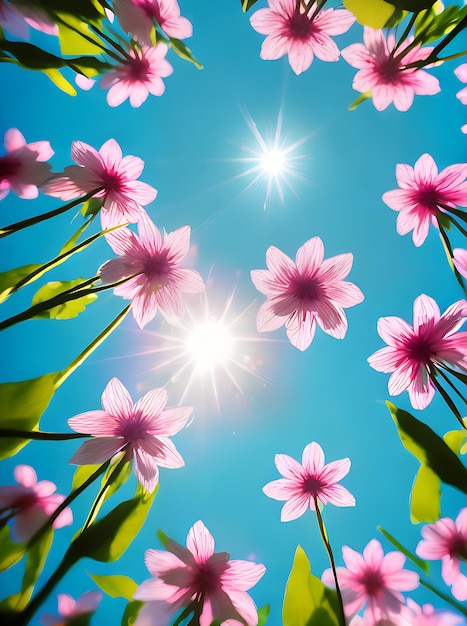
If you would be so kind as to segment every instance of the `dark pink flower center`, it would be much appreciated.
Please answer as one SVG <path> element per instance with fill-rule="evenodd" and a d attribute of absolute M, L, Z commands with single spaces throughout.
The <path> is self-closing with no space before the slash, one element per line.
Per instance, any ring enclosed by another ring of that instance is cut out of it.
<path fill-rule="evenodd" d="M 7 180 L 15 176 L 18 172 L 21 166 L 21 162 L 13 157 L 5 156 L 0 158 L 0 181 Z"/>
<path fill-rule="evenodd" d="M 206 594 L 211 594 L 215 591 L 220 588 L 220 578 L 221 572 L 218 567 L 213 567 L 209 562 L 197 564 L 192 573 L 193 577 L 190 585 L 194 593 L 200 596 Z"/>
<path fill-rule="evenodd" d="M 467 561 L 467 540 L 463 537 L 457 534 L 452 540 L 449 549 L 449 553 L 451 557 L 456 558 L 463 561 Z"/>
<path fill-rule="evenodd" d="M 381 592 L 384 587 L 384 581 L 382 576 L 379 571 L 371 570 L 366 570 L 361 577 L 359 582 L 365 587 L 366 594 L 369 596 L 376 596 Z"/>
<path fill-rule="evenodd" d="M 147 438 L 148 434 L 148 428 L 149 426 L 148 419 L 139 414 L 133 414 L 131 418 L 121 419 L 116 430 L 116 435 L 124 438 L 126 442 L 133 442 L 139 439 Z"/>
<path fill-rule="evenodd" d="M 383 82 L 388 83 L 395 83 L 399 82 L 401 69 L 399 60 L 392 57 L 388 57 L 383 60 L 378 62 L 377 63 L 376 69 Z"/>
<path fill-rule="evenodd" d="M 423 189 L 419 189 L 413 193 L 413 200 L 424 207 L 427 208 L 434 214 L 436 213 L 437 205 L 442 200 L 438 191 L 432 186 Z"/>
<path fill-rule="evenodd" d="M 288 23 L 288 32 L 287 34 L 288 38 L 297 39 L 305 41 L 309 39 L 312 32 L 314 28 L 313 24 L 307 15 L 296 11 L 290 19 Z"/>
<path fill-rule="evenodd" d="M 143 273 L 149 280 L 154 291 L 158 290 L 163 286 L 168 285 L 171 266 L 165 254 L 162 253 L 158 256 L 150 257 L 143 263 Z"/>
<path fill-rule="evenodd" d="M 305 305 L 312 302 L 320 297 L 320 282 L 315 278 L 304 278 L 300 276 L 293 279 L 291 286 L 291 290 L 294 296 L 299 300 L 302 305 Z"/>
<path fill-rule="evenodd" d="M 30 492 L 31 493 L 26 493 L 20 496 L 12 505 L 11 509 L 18 509 L 18 511 L 24 511 L 36 505 L 38 501 L 38 497 L 36 493 Z"/>
<path fill-rule="evenodd" d="M 312 476 L 306 478 L 303 482 L 302 487 L 304 494 L 308 494 L 312 496 L 318 496 L 320 492 L 325 485 L 320 479 Z"/>
<path fill-rule="evenodd" d="M 147 81 L 149 68 L 150 66 L 148 60 L 144 57 L 140 58 L 138 55 L 136 58 L 133 58 L 127 62 L 126 69 L 126 74 L 128 79 L 132 82 L 143 82 Z"/>
<path fill-rule="evenodd" d="M 123 180 L 121 174 L 118 173 L 111 170 L 107 170 L 101 175 L 102 183 L 103 187 L 106 194 L 113 192 L 123 191 Z"/>

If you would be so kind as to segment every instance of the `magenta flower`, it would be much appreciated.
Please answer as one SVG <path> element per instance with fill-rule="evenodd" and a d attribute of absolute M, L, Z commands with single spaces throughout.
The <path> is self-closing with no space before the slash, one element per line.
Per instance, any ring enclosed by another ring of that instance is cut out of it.
<path fill-rule="evenodd" d="M 5 521 L 13 517 L 15 518 L 12 530 L 14 540 L 21 542 L 26 542 L 44 525 L 47 520 L 65 500 L 65 496 L 54 493 L 56 489 L 55 484 L 47 480 L 37 481 L 36 471 L 29 465 L 17 465 L 14 471 L 14 478 L 20 484 L 13 486 L 0 486 L 0 520 Z M 70 507 L 66 507 L 53 522 L 53 528 L 60 528 L 72 524 L 73 518 Z"/>
<path fill-rule="evenodd" d="M 152 46 L 151 33 L 155 20 L 164 33 L 171 38 L 184 39 L 192 36 L 193 30 L 191 22 L 180 14 L 180 9 L 177 0 L 114 0 L 113 8 L 118 17 L 120 25 L 125 32 L 130 33 L 142 44 Z"/>
<path fill-rule="evenodd" d="M 49 141 L 39 141 L 27 144 L 24 137 L 18 129 L 12 128 L 5 132 L 4 141 L 6 156 L 0 156 L 0 200 L 4 198 L 11 190 L 22 199 L 35 199 L 38 195 L 38 186 L 50 176 L 50 165 L 44 163 L 54 154 Z"/>
<path fill-rule="evenodd" d="M 425 153 L 416 162 L 414 168 L 406 164 L 397 164 L 396 169 L 396 177 L 400 188 L 383 194 L 383 201 L 392 209 L 399 212 L 397 219 L 397 231 L 400 235 L 404 235 L 413 230 L 412 238 L 416 247 L 421 246 L 427 237 L 430 225 L 438 226 L 436 216 L 438 211 L 446 212 L 442 205 L 456 209 L 458 205 L 467 206 L 467 163 L 452 165 L 439 172 L 435 162 L 429 154 Z"/>
<path fill-rule="evenodd" d="M 59 615 L 45 614 L 40 617 L 40 621 L 43 626 L 64 626 L 67 624 L 74 624 L 78 623 L 77 617 L 86 615 L 89 616 L 95 612 L 103 596 L 102 592 L 96 591 L 89 591 L 79 596 L 76 601 L 70 596 L 66 594 L 58 594 L 58 611 Z"/>
<path fill-rule="evenodd" d="M 343 308 L 356 305 L 364 299 L 362 292 L 352 283 L 343 281 L 350 271 L 354 256 L 350 253 L 343 254 L 324 260 L 324 247 L 320 237 L 314 237 L 301 246 L 297 252 L 295 263 L 279 249 L 273 246 L 268 249 L 266 255 L 267 270 L 252 270 L 251 278 L 256 288 L 269 298 L 260 308 L 257 317 L 257 328 L 260 332 L 276 330 L 285 324 L 288 338 L 294 346 L 303 351 L 312 343 L 317 323 L 327 333 L 336 338 L 343 339 L 347 330 L 347 321 Z"/>
<path fill-rule="evenodd" d="M 427 295 L 422 294 L 414 302 L 414 327 L 398 317 L 387 317 L 378 319 L 378 334 L 389 345 L 379 350 L 368 358 L 369 365 L 378 371 L 386 373 L 392 372 L 388 385 L 390 396 L 398 395 L 407 389 L 413 407 L 422 410 L 431 402 L 435 392 L 435 387 L 432 380 L 436 375 L 438 369 L 451 367 L 467 374 L 467 332 L 457 332 L 467 316 L 467 300 L 461 300 L 453 304 L 441 316 L 437 303 Z"/>
<path fill-rule="evenodd" d="M 46 12 L 36 6 L 32 6 L 25 0 L 22 2 L 16 0 L 14 4 L 0 0 L 0 26 L 15 36 L 27 40 L 29 37 L 29 26 L 46 34 L 54 35 L 58 35 L 58 27 L 49 17 Z"/>
<path fill-rule="evenodd" d="M 342 50 L 341 54 L 350 65 L 360 70 L 354 78 L 352 86 L 355 90 L 363 93 L 372 91 L 372 97 L 375 108 L 379 111 L 386 109 L 392 102 L 398 111 L 407 111 L 411 106 L 415 95 L 433 95 L 440 91 L 439 80 L 422 70 L 416 68 L 404 69 L 409 64 L 427 59 L 434 48 L 428 47 L 421 48 L 419 44 L 408 51 L 404 52 L 414 39 L 409 36 L 396 51 L 396 43 L 395 36 L 391 33 L 386 41 L 382 30 L 373 30 L 365 25 L 364 30 L 364 44 L 360 43 L 353 44 Z"/>
<path fill-rule="evenodd" d="M 346 10 L 337 10 L 331 9 L 321 10 L 314 18 L 310 12 L 304 12 L 302 6 L 295 0 L 268 0 L 269 8 L 258 9 L 250 18 L 251 25 L 259 33 L 267 36 L 261 47 L 260 58 L 267 60 L 273 60 L 281 58 L 287 54 L 290 66 L 296 74 L 300 74 L 309 68 L 315 56 L 324 61 L 331 62 L 339 60 L 339 49 L 330 37 L 345 33 L 355 21 L 354 15 Z"/>
<path fill-rule="evenodd" d="M 130 49 L 129 54 L 130 58 L 102 77 L 99 85 L 105 89 L 109 88 L 106 99 L 108 104 L 113 107 L 118 106 L 128 99 L 132 107 L 137 108 L 145 102 L 149 94 L 160 96 L 165 92 L 165 86 L 162 78 L 170 76 L 173 72 L 173 67 L 165 58 L 169 47 L 164 43 L 159 43 L 155 46 L 150 47 L 143 45 L 141 49 Z"/>
<path fill-rule="evenodd" d="M 459 248 L 453 249 L 453 262 L 455 266 L 458 271 L 463 277 L 467 279 L 467 250 Z"/>
<path fill-rule="evenodd" d="M 404 598 L 401 592 L 414 590 L 419 584 L 419 576 L 414 572 L 403 569 L 406 558 L 402 553 L 395 551 L 384 554 L 381 543 L 373 538 L 365 548 L 362 555 L 347 546 L 343 546 L 342 553 L 346 568 L 337 566 L 337 576 L 343 599 L 345 612 L 348 617 L 354 615 L 366 605 L 364 616 L 364 622 L 366 626 L 375 626 L 379 620 L 387 620 L 396 619 L 404 615 L 407 610 L 404 606 Z M 321 578 L 325 584 L 331 587 L 335 586 L 333 574 L 331 569 L 326 569 Z"/>
<path fill-rule="evenodd" d="M 137 180 L 144 168 L 144 163 L 140 158 L 130 155 L 123 157 L 119 144 L 114 139 L 110 139 L 102 145 L 99 151 L 84 142 L 78 141 L 73 141 L 71 153 L 73 160 L 78 164 L 66 167 L 62 175 L 56 175 L 41 186 L 41 190 L 47 194 L 65 200 L 70 200 L 85 194 L 93 193 L 93 197 L 103 198 L 103 208 L 101 215 L 103 227 L 112 226 L 126 221 L 130 223 L 137 222 L 145 212 L 142 207 L 154 200 L 158 191 L 146 183 Z"/>
<path fill-rule="evenodd" d="M 467 601 L 467 576 L 461 573 L 460 568 L 461 561 L 467 561 L 467 507 L 461 510 L 455 521 L 449 517 L 442 518 L 432 524 L 427 524 L 422 527 L 421 532 L 423 539 L 417 545 L 416 552 L 421 558 L 429 560 L 441 560 L 442 564 L 441 574 L 446 584 L 452 587 L 451 591 L 454 597 L 460 601 Z"/>
<path fill-rule="evenodd" d="M 114 289 L 115 294 L 132 300 L 132 311 L 137 324 L 142 328 L 154 318 L 159 307 L 164 316 L 182 318 L 185 310 L 182 294 L 201 292 L 205 287 L 201 276 L 194 270 L 179 267 L 189 250 L 191 229 L 188 225 L 163 236 L 149 218 L 143 218 L 138 225 L 139 236 L 127 228 L 122 228 L 108 234 L 106 238 L 113 251 L 122 258 L 109 260 L 98 270 L 103 283 L 112 283 L 127 277 L 132 277 Z"/>
<path fill-rule="evenodd" d="M 130 395 L 119 379 L 114 377 L 107 385 L 102 395 L 102 410 L 95 410 L 77 415 L 67 421 L 71 429 L 81 433 L 92 435 L 93 438 L 83 443 L 69 462 L 76 465 L 101 464 L 121 451 L 125 452 L 128 460 L 133 459 L 135 473 L 139 482 L 151 494 L 157 485 L 159 476 L 158 467 L 178 468 L 184 466 L 184 461 L 169 438 L 184 427 L 193 410 L 192 407 L 166 407 L 168 393 L 163 388 L 151 390 L 134 404 Z"/>
<path fill-rule="evenodd" d="M 195 611 L 200 610 L 199 622 L 200 626 L 210 626 L 213 621 L 219 620 L 223 623 L 231 619 L 249 626 L 256 626 L 258 621 L 257 609 L 247 591 L 253 587 L 265 573 L 265 566 L 242 560 L 230 560 L 227 552 L 214 553 L 214 539 L 202 521 L 197 521 L 189 531 L 185 548 L 169 538 L 166 545 L 168 551 L 148 549 L 145 554 L 145 563 L 153 578 L 143 582 L 134 594 L 134 598 L 146 602 L 138 616 L 134 626 L 166 626 L 170 623 L 172 615 L 183 607 L 190 607 Z"/>
<path fill-rule="evenodd" d="M 330 503 L 336 506 L 355 506 L 355 498 L 347 489 L 337 483 L 349 472 L 351 463 L 349 458 L 339 460 L 326 464 L 324 454 L 320 444 L 312 442 L 305 447 L 302 457 L 302 464 L 286 454 L 276 454 L 275 463 L 278 470 L 284 477 L 266 484 L 263 488 L 263 492 L 269 497 L 286 502 L 281 511 L 281 521 L 291 521 L 303 515 L 308 508 L 315 511 L 315 498 L 324 504 Z"/>

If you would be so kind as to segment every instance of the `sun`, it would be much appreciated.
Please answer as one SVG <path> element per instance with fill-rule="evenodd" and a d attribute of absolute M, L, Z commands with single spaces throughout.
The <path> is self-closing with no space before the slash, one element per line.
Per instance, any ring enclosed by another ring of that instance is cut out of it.
<path fill-rule="evenodd" d="M 264 171 L 268 174 L 272 176 L 276 176 L 283 172 L 286 165 L 286 157 L 284 153 L 280 150 L 271 149 L 273 150 L 266 150 L 262 156 L 260 160 L 260 164 Z"/>
<path fill-rule="evenodd" d="M 212 370 L 218 366 L 226 363 L 232 356 L 233 343 L 234 339 L 231 336 L 228 327 L 219 321 L 208 320 L 196 326 L 188 334 L 186 340 L 186 349 L 196 368 L 202 371 Z"/>

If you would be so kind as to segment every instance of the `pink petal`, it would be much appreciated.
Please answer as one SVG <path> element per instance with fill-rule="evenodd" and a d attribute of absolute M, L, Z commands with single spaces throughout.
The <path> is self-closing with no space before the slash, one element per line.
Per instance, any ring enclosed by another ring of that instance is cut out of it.
<path fill-rule="evenodd" d="M 187 548 L 193 555 L 197 563 L 205 563 L 214 553 L 214 540 L 211 534 L 205 526 L 202 521 L 198 520 L 193 526 L 188 533 L 187 542 Z"/>
<path fill-rule="evenodd" d="M 31 466 L 27 465 L 17 465 L 14 470 L 14 476 L 16 481 L 25 487 L 32 487 L 36 485 L 37 479 L 37 475 L 35 471 Z"/>
<path fill-rule="evenodd" d="M 116 417 L 120 420 L 125 419 L 130 419 L 133 414 L 133 403 L 130 395 L 125 387 L 118 378 L 114 377 L 108 383 L 102 395 L 102 406 L 108 414 Z"/>
<path fill-rule="evenodd" d="M 309 476 L 316 476 L 323 469 L 325 461 L 324 453 L 320 445 L 316 442 L 312 442 L 305 447 L 302 456 L 302 464 L 308 475 Z"/>
<path fill-rule="evenodd" d="M 69 462 L 72 464 L 77 465 L 100 464 L 111 458 L 115 454 L 122 449 L 126 442 L 122 437 L 98 437 L 84 442 L 71 458 Z"/>

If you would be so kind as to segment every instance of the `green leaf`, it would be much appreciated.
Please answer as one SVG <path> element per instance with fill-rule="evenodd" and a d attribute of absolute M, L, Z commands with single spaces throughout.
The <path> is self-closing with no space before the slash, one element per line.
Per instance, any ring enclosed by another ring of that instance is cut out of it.
<path fill-rule="evenodd" d="M 101 590 L 108 595 L 113 598 L 121 597 L 131 601 L 138 586 L 138 584 L 129 577 L 122 575 L 98 575 L 88 574 Z"/>
<path fill-rule="evenodd" d="M 357 98 L 348 108 L 349 112 L 354 110 L 361 104 L 368 99 L 372 97 L 372 93 L 373 92 L 369 91 L 367 92 L 361 93 Z"/>
<path fill-rule="evenodd" d="M 428 562 L 415 555 L 408 550 L 397 540 L 388 532 L 382 527 L 378 525 L 377 530 L 382 533 L 385 538 L 398 550 L 401 552 L 408 558 L 412 561 L 428 575 L 429 570 L 429 566 Z"/>
<path fill-rule="evenodd" d="M 81 209 L 81 213 L 85 216 L 83 217 L 93 216 L 97 215 L 101 209 L 103 204 L 103 198 L 91 198 L 85 202 Z"/>
<path fill-rule="evenodd" d="M 135 622 L 140 610 L 144 604 L 143 601 L 135 600 L 130 602 L 126 605 L 125 610 L 123 614 L 121 622 L 121 626 L 132 626 Z"/>
<path fill-rule="evenodd" d="M 4 383 L 0 384 L 0 428 L 11 428 L 28 431 L 38 430 L 40 418 L 47 407 L 56 390 L 56 382 L 60 375 L 58 371 L 25 381 Z M 0 437 L 0 460 L 12 456 L 27 444 L 30 440 L 7 437 Z"/>
<path fill-rule="evenodd" d="M 415 456 L 422 464 L 426 465 L 434 471 L 442 481 L 455 487 L 467 495 L 467 469 L 444 441 L 428 426 L 414 417 L 409 413 L 398 408 L 390 402 L 386 403 L 397 426 L 401 440 L 405 448 Z"/>
<path fill-rule="evenodd" d="M 418 16 L 415 22 L 415 37 L 422 37 L 422 43 L 425 44 L 438 40 L 451 31 L 467 14 L 467 6 L 460 7 L 456 6 L 449 6 L 440 11 L 436 4 L 430 10 L 424 11 Z"/>
<path fill-rule="evenodd" d="M 28 549 L 26 566 L 21 587 L 21 591 L 4 599 L 0 604 L 0 610 L 9 610 L 22 611 L 28 603 L 33 593 L 35 584 L 39 576 L 42 571 L 53 540 L 53 530 L 49 529 L 43 536 Z"/>
<path fill-rule="evenodd" d="M 92 293 L 76 299 L 65 302 L 59 305 L 35 315 L 32 319 L 56 319 L 60 320 L 74 318 L 80 313 L 85 310 L 86 306 L 97 299 L 97 294 Z M 69 281 L 56 281 L 50 282 L 44 285 L 37 291 L 32 300 L 31 307 L 44 302 L 84 282 L 83 277 Z"/>
<path fill-rule="evenodd" d="M 98 464 L 94 465 L 88 465 L 78 466 L 74 473 L 72 484 L 71 491 L 75 491 L 77 489 L 83 484 L 85 483 L 87 479 L 91 477 L 97 470 L 101 466 Z"/>
<path fill-rule="evenodd" d="M 282 612 L 283 626 L 341 626 L 341 621 L 338 615 L 338 606 L 337 595 L 335 591 L 325 586 L 322 581 L 311 573 L 309 560 L 299 544 L 296 550 L 292 567 L 286 587 Z"/>
<path fill-rule="evenodd" d="M 59 35 L 58 35 L 61 53 L 65 55 L 98 55 L 103 53 L 103 42 L 89 27 L 87 23 L 74 16 L 60 13 L 56 13 L 62 21 L 58 22 Z"/>
<path fill-rule="evenodd" d="M 440 480 L 435 472 L 425 465 L 421 465 L 416 475 L 412 488 L 410 499 L 410 516 L 411 522 L 415 524 L 423 522 L 428 523 L 436 521 L 440 518 L 441 514 L 440 500 L 441 496 L 441 485 Z"/>
<path fill-rule="evenodd" d="M 369 26 L 375 29 L 380 29 L 384 27 L 395 11 L 395 7 L 382 0 L 343 0 L 343 3 L 346 8 L 354 14 L 358 22 L 363 25 Z"/>
<path fill-rule="evenodd" d="M 4 39 L 0 41 L 0 46 L 2 50 L 8 52 L 16 58 L 22 67 L 29 69 L 39 70 L 57 68 L 61 68 L 65 66 L 65 61 L 61 58 L 47 52 L 32 44 L 21 42 L 11 42 Z"/>
<path fill-rule="evenodd" d="M 182 41 L 174 38 L 170 38 L 170 43 L 172 47 L 178 56 L 186 60 L 190 61 L 196 68 L 201 70 L 205 67 L 196 60 L 191 51 Z"/>
<path fill-rule="evenodd" d="M 49 69 L 47 70 L 43 70 L 43 72 L 58 88 L 66 93 L 71 96 L 77 96 L 77 91 L 71 84 L 60 72 L 58 69 Z"/>
<path fill-rule="evenodd" d="M 88 557 L 101 562 L 112 562 L 117 560 L 127 549 L 142 527 L 157 492 L 157 488 L 151 495 L 139 487 L 135 496 L 131 499 L 121 503 L 104 517 L 90 526 L 78 536 L 71 545 L 66 557 L 72 564 L 83 557 Z"/>
<path fill-rule="evenodd" d="M 25 550 L 25 545 L 22 543 L 12 541 L 10 537 L 10 527 L 6 524 L 0 531 L 0 572 L 4 571 L 13 565 L 24 556 Z"/>
<path fill-rule="evenodd" d="M 241 0 L 242 10 L 243 12 L 247 12 L 257 1 L 258 0 Z"/>
<path fill-rule="evenodd" d="M 59 12 L 62 14 L 67 14 L 85 19 L 94 22 L 102 18 L 105 14 L 102 6 L 100 0 L 73 0 L 73 2 L 65 2 L 62 0 L 28 0 L 28 5 L 35 6 L 44 10 L 49 13 L 52 17 Z"/>
<path fill-rule="evenodd" d="M 418 12 L 423 10 L 428 9 L 437 1 L 435 0 L 386 0 L 386 2 L 400 9 L 405 10 L 412 12 Z"/>
<path fill-rule="evenodd" d="M 42 264 L 30 264 L 9 270 L 9 271 L 0 273 L 0 303 L 5 301 L 11 294 L 18 283 L 32 273 L 40 268 Z"/>
<path fill-rule="evenodd" d="M 456 455 L 463 454 L 467 454 L 467 418 L 464 418 L 463 422 L 464 422 L 466 428 L 464 429 L 450 431 L 445 434 L 443 438 L 446 443 L 449 447 Z"/>
<path fill-rule="evenodd" d="M 265 625 L 270 612 L 270 605 L 266 605 L 258 609 L 258 625 L 256 626 L 263 626 Z"/>

